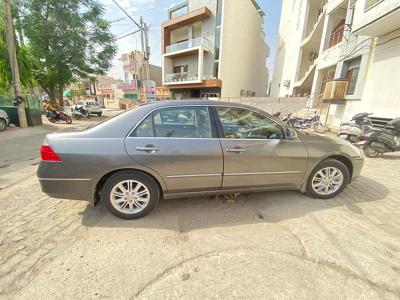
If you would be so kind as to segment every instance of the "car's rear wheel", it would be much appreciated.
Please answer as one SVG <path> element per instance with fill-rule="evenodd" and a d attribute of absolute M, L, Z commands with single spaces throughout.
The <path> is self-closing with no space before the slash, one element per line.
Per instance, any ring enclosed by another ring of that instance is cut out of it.
<path fill-rule="evenodd" d="M 5 120 L 4 119 L 0 119 L 0 131 L 6 130 L 5 129 L 7 126 L 7 124 Z"/>
<path fill-rule="evenodd" d="M 142 217 L 148 214 L 158 203 L 160 196 L 160 192 L 157 183 L 148 175 L 143 173 L 132 171 L 122 171 L 111 176 L 105 183 L 102 189 L 101 196 L 101 200 L 104 201 L 110 212 L 116 216 L 126 219 L 134 219 Z"/>
<path fill-rule="evenodd" d="M 318 164 L 316 168 L 312 172 L 309 177 L 307 185 L 307 194 L 313 197 L 324 199 L 331 198 L 342 192 L 349 182 L 350 176 L 348 168 L 341 162 L 337 160 L 333 159 L 327 159 Z"/>

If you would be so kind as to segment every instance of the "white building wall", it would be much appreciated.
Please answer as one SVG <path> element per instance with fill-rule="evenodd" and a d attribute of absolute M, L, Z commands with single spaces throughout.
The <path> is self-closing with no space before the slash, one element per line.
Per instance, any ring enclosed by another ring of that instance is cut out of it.
<path fill-rule="evenodd" d="M 266 96 L 268 88 L 268 71 L 266 65 L 267 54 L 269 53 L 269 49 L 265 41 L 265 37 L 263 31 L 263 18 L 259 13 L 251 0 L 224 0 L 223 11 L 220 62 L 220 78 L 222 81 L 222 86 L 221 97 L 239 97 L 241 90 L 246 90 L 254 92 L 256 96 Z"/>
<path fill-rule="evenodd" d="M 344 118 L 347 119 L 359 112 L 373 112 L 376 117 L 396 118 L 400 116 L 400 37 L 400 29 L 391 33 L 376 39 L 371 56 L 371 61 L 368 69 L 363 91 L 361 101 L 353 101 L 347 103 Z"/>
<path fill-rule="evenodd" d="M 300 58 L 300 47 L 305 29 L 306 16 L 307 12 L 307 0 L 283 0 L 280 23 L 278 43 L 271 86 L 271 96 L 278 97 L 284 97 L 292 94 L 298 66 Z M 284 82 L 289 83 L 289 86 L 284 86 Z"/>

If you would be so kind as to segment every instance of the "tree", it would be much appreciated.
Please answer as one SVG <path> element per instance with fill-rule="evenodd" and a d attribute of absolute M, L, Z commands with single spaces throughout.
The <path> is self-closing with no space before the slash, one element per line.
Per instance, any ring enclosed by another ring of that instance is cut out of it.
<path fill-rule="evenodd" d="M 64 87 L 79 78 L 90 78 L 97 75 L 104 75 L 111 66 L 111 60 L 116 52 L 115 42 L 110 30 L 110 22 L 103 19 L 104 7 L 95 0 L 25 0 L 23 14 L 21 14 L 24 33 L 29 42 L 29 46 L 33 57 L 33 76 L 52 100 L 58 98 L 62 106 Z"/>
<path fill-rule="evenodd" d="M 5 20 L 5 16 L 2 4 L 0 6 L 0 94 L 9 94 L 12 89 L 12 76 L 11 67 L 9 59 L 9 55 L 7 47 L 6 37 Z M 16 48 L 18 63 L 19 70 L 21 79 L 21 83 L 24 88 L 28 88 L 34 84 L 34 81 L 32 75 L 32 60 L 30 56 L 29 50 L 26 46 L 16 43 Z"/>

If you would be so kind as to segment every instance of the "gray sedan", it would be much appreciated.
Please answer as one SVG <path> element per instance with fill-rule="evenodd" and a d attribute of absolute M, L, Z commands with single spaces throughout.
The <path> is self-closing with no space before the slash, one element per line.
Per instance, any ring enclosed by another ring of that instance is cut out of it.
<path fill-rule="evenodd" d="M 346 141 L 319 136 L 314 136 L 296 131 L 263 111 L 247 106 L 216 101 L 198 100 L 166 101 L 144 105 L 128 111 L 85 131 L 48 134 L 44 141 L 41 150 L 42 160 L 38 169 L 38 175 L 43 192 L 53 197 L 89 201 L 93 206 L 99 201 L 104 201 L 110 212 L 119 217 L 130 219 L 141 217 L 149 213 L 157 204 L 160 198 L 178 198 L 196 196 L 277 190 L 297 190 L 317 198 L 330 198 L 336 196 L 354 179 L 360 174 L 363 164 L 363 158 L 358 149 Z"/>

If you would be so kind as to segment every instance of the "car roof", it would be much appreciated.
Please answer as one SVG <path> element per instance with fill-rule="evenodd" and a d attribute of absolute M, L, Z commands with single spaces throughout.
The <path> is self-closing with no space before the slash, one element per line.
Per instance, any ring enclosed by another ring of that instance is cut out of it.
<path fill-rule="evenodd" d="M 159 108 L 173 106 L 192 106 L 196 105 L 213 106 L 229 106 L 246 108 L 254 110 L 262 111 L 263 113 L 267 113 L 266 112 L 259 109 L 258 108 L 247 105 L 242 104 L 240 103 L 223 101 L 215 100 L 192 99 L 186 99 L 182 100 L 166 100 L 154 102 L 151 102 L 143 105 L 154 108 Z"/>

